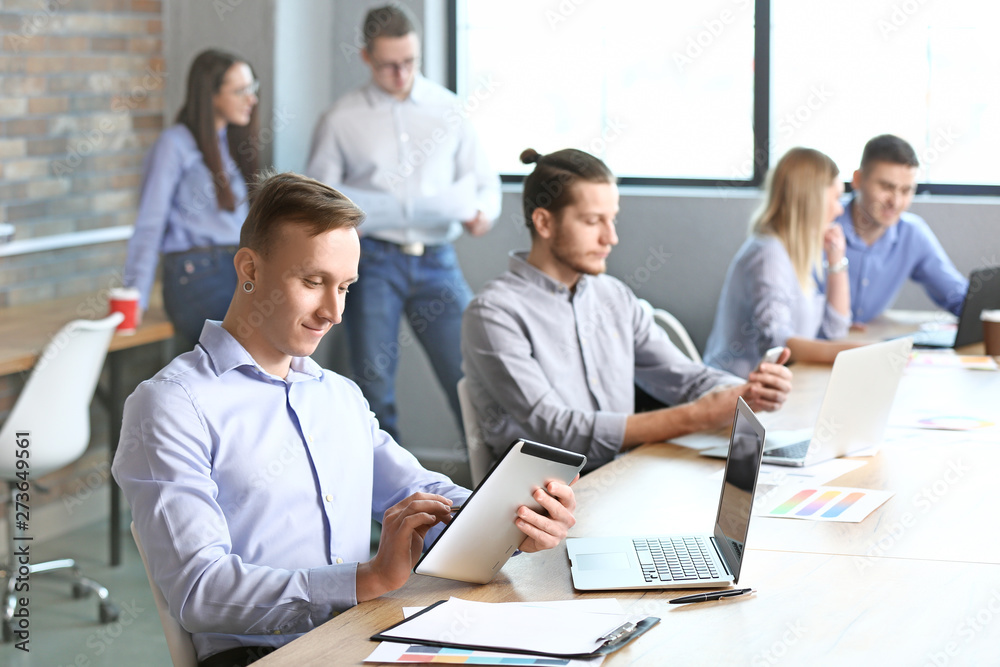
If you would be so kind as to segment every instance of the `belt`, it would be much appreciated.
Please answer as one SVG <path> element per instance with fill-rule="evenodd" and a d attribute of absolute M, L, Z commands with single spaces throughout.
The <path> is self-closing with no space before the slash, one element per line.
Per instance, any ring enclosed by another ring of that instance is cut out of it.
<path fill-rule="evenodd" d="M 412 243 L 398 244 L 401 252 L 404 254 L 417 257 L 422 256 L 425 252 L 425 244 L 421 242 L 410 242 Z"/>
<path fill-rule="evenodd" d="M 424 255 L 430 247 L 434 247 L 421 242 L 400 243 L 379 238 L 372 237 L 371 240 L 396 248 L 402 253 L 409 256 L 420 257 Z"/>

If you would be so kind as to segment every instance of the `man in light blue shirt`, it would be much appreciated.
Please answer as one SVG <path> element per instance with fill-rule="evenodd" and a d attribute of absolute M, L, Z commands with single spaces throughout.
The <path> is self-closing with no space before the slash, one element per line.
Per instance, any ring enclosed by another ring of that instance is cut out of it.
<path fill-rule="evenodd" d="M 843 227 L 846 240 L 853 321 L 855 325 L 861 325 L 876 317 L 892 304 L 902 285 L 908 279 L 919 282 L 934 303 L 956 315 L 960 313 L 969 282 L 956 269 L 932 231 L 922 218 L 907 211 L 916 191 L 916 178 L 919 161 L 911 144 L 894 135 L 881 135 L 869 140 L 864 149 L 860 168 L 854 172 L 852 183 L 853 193 L 843 202 L 844 213 L 835 221 Z"/>
<path fill-rule="evenodd" d="M 128 500 L 153 578 L 163 592 L 171 612 L 193 636 L 201 666 L 246 664 L 358 603 L 403 586 L 424 546 L 430 543 L 448 520 L 452 503 L 462 503 L 471 493 L 442 475 L 428 471 L 381 429 L 355 383 L 321 368 L 308 357 L 331 327 L 340 322 L 348 289 L 358 279 L 359 241 L 355 227 L 364 215 L 352 202 L 328 186 L 291 173 L 269 177 L 259 188 L 242 231 L 235 262 L 239 285 L 223 322 L 206 322 L 196 349 L 178 357 L 138 388 L 126 403 L 121 441 L 112 469 Z M 521 507 L 515 520 L 526 536 L 519 549 L 531 552 L 557 545 L 573 523 L 574 495 L 568 486 L 554 481 L 534 494 L 548 516 Z M 383 523 L 377 556 L 369 560 L 371 519 Z"/>
<path fill-rule="evenodd" d="M 461 316 L 472 295 L 462 273 L 452 243 L 464 231 L 476 237 L 486 233 L 500 213 L 500 179 L 490 165 L 464 110 L 455 94 L 419 75 L 420 45 L 414 21 L 403 8 L 395 4 L 370 10 L 364 21 L 362 59 L 372 72 L 369 84 L 342 97 L 317 123 L 306 174 L 341 190 L 366 212 L 360 272 L 364 279 L 352 295 L 346 325 L 351 351 L 352 372 L 384 429 L 398 439 L 395 381 L 401 348 L 420 340 L 460 427 L 460 414 L 456 385 L 462 376 L 460 349 Z M 400 319 L 405 315 L 412 331 L 400 335 Z"/>

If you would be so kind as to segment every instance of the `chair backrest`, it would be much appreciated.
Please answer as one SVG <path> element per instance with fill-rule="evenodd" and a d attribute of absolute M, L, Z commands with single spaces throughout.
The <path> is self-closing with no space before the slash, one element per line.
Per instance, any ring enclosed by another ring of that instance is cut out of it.
<path fill-rule="evenodd" d="M 150 574 L 146 556 L 134 523 L 131 524 L 131 531 L 140 555 L 160 618 L 174 667 L 197 667 L 198 661 L 194 645 L 191 636 L 170 613 L 164 596 Z"/>
<path fill-rule="evenodd" d="M 114 330 L 123 317 L 120 312 L 99 320 L 75 320 L 64 326 L 44 348 L 0 433 L 0 477 L 11 478 L 15 472 L 15 433 L 26 430 L 30 432 L 31 475 L 37 477 L 62 467 L 78 459 L 86 449 L 90 438 L 90 406 Z"/>
<path fill-rule="evenodd" d="M 667 311 L 662 309 L 654 309 L 653 314 L 654 319 L 667 333 L 669 337 L 676 347 L 692 360 L 700 363 L 703 359 L 682 323 L 677 318 Z"/>
<path fill-rule="evenodd" d="M 457 388 L 469 461 L 473 487 L 477 486 L 487 474 L 493 462 L 493 452 L 483 438 L 474 406 L 469 391 L 467 378 L 463 377 L 458 381 Z"/>

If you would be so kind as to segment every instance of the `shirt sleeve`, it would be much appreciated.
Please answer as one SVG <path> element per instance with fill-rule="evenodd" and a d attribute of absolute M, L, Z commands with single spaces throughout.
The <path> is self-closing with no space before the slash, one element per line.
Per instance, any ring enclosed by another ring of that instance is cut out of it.
<path fill-rule="evenodd" d="M 843 338 L 847 336 L 851 322 L 851 315 L 838 312 L 827 300 L 824 304 L 824 313 L 820 329 L 818 333 L 819 338 L 827 340 L 835 340 Z"/>
<path fill-rule="evenodd" d="M 335 112 L 328 112 L 321 117 L 317 124 L 312 140 L 306 171 L 306 175 L 336 189 L 353 201 L 366 215 L 363 232 L 377 231 L 380 229 L 397 227 L 404 218 L 403 204 L 389 193 L 346 185 L 344 181 L 347 168 L 346 159 L 337 137 Z"/>
<path fill-rule="evenodd" d="M 125 286 L 138 288 L 140 295 L 140 304 L 144 311 L 148 308 L 151 289 L 159 260 L 159 255 L 168 220 L 174 203 L 175 194 L 184 172 L 183 156 L 179 148 L 170 138 L 170 134 L 162 134 L 147 158 L 134 231 L 128 245 L 123 280 Z"/>
<path fill-rule="evenodd" d="M 168 381 L 144 382 L 126 402 L 121 442 L 112 469 L 132 508 L 135 524 L 146 553 L 152 577 L 165 596 L 171 612 L 188 632 L 220 632 L 230 634 L 300 633 L 308 631 L 356 603 L 356 562 L 306 569 L 288 570 L 247 563 L 233 552 L 226 518 L 218 502 L 218 488 L 212 476 L 212 456 L 208 427 L 194 402 L 181 385 Z"/>
<path fill-rule="evenodd" d="M 915 264 L 910 278 L 923 286 L 928 296 L 935 304 L 957 316 L 960 315 L 968 288 L 968 280 L 960 274 L 929 227 L 925 223 L 921 226 L 923 251 L 921 259 Z"/>
<path fill-rule="evenodd" d="M 676 405 L 692 401 L 718 387 L 743 384 L 745 380 L 720 370 L 714 369 L 690 359 L 673 344 L 665 330 L 655 322 L 653 316 L 640 305 L 637 298 L 629 291 L 628 297 L 632 303 L 632 315 L 635 331 L 635 381 L 643 390 L 667 405 Z"/>
<path fill-rule="evenodd" d="M 774 266 L 775 262 L 769 260 L 765 247 L 749 257 L 743 266 L 739 280 L 747 285 L 751 304 L 751 321 L 741 326 L 749 326 L 754 334 L 753 338 L 757 346 L 756 354 L 758 358 L 769 348 L 786 344 L 788 339 L 796 335 L 794 324 L 794 310 L 800 288 L 798 283 L 786 276 Z"/>
<path fill-rule="evenodd" d="M 372 518 L 381 524 L 386 511 L 397 503 L 416 492 L 422 492 L 442 495 L 452 500 L 455 505 L 461 504 L 471 495 L 471 491 L 453 483 L 446 475 L 426 470 L 411 453 L 395 442 L 389 434 L 379 428 L 377 421 L 372 414 L 372 433 L 374 444 L 374 471 L 372 503 Z M 424 541 L 424 549 L 430 546 L 444 528 L 444 524 L 438 524 L 429 530 Z"/>
<path fill-rule="evenodd" d="M 526 437 L 554 444 L 564 449 L 584 454 L 592 461 L 607 461 L 617 454 L 623 444 L 627 413 L 579 410 L 566 405 L 532 354 L 532 346 L 515 316 L 477 297 L 468 307 L 463 319 L 462 354 L 467 373 L 486 379 L 485 385 L 493 400 L 515 421 L 527 430 Z M 490 423 L 484 423 L 484 433 L 492 432 Z M 488 419 L 487 415 L 480 415 L 480 419 Z"/>
<path fill-rule="evenodd" d="M 464 121 L 461 127 L 461 135 L 458 149 L 457 162 L 458 174 L 473 174 L 475 181 L 475 199 L 477 207 L 492 222 L 499 217 L 501 209 L 501 182 L 498 173 L 492 168 L 484 148 L 470 121 Z"/>

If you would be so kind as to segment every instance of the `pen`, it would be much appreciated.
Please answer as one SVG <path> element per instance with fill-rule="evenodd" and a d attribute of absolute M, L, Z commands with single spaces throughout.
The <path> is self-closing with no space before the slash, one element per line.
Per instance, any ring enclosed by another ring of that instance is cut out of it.
<path fill-rule="evenodd" d="M 451 514 L 456 514 L 462 510 L 463 506 L 464 505 L 459 505 L 455 506 L 452 506 L 450 509 Z"/>
<path fill-rule="evenodd" d="M 712 592 L 692 595 L 675 598 L 669 601 L 670 604 L 684 604 L 711 601 L 732 597 L 739 597 L 752 594 L 756 592 L 754 589 L 748 588 L 743 589 L 738 589 Z"/>

